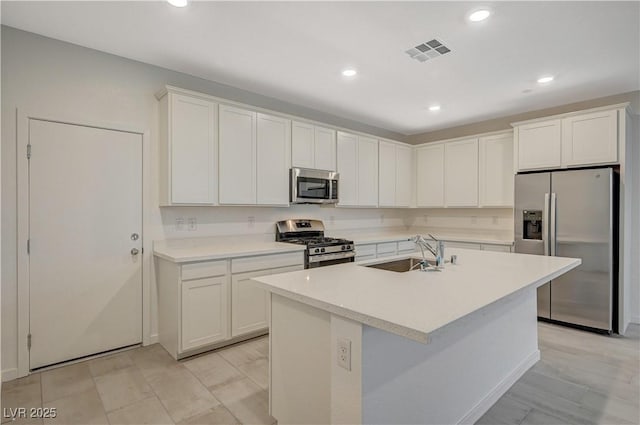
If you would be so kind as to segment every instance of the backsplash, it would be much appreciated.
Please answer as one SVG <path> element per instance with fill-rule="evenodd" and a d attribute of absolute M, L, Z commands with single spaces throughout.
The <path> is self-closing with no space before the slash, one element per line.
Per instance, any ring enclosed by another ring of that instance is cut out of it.
<path fill-rule="evenodd" d="M 407 226 L 408 209 L 344 208 L 330 206 L 306 205 L 293 205 L 287 208 L 245 206 L 241 207 L 160 207 L 163 237 L 155 239 L 166 239 L 234 235 L 274 235 L 276 221 L 294 218 L 322 219 L 327 230 L 384 228 L 391 227 L 395 228 Z M 190 231 L 194 226 L 189 223 L 195 219 L 195 229 Z"/>
<path fill-rule="evenodd" d="M 353 208 L 343 208 L 331 206 L 305 205 L 293 205 L 287 208 L 239 206 L 235 207 L 169 207 L 159 208 L 162 224 L 162 236 L 157 235 L 154 239 L 166 239 L 237 235 L 273 235 L 275 223 L 280 220 L 295 218 L 321 219 L 328 231 L 345 229 L 345 230 L 422 227 L 477 231 L 487 230 L 496 231 L 513 231 L 513 210 L 508 208 L 484 209 L 451 209 Z"/>
<path fill-rule="evenodd" d="M 445 209 L 413 209 L 407 210 L 407 225 L 411 226 L 462 230 L 463 229 L 473 230 L 512 231 L 514 227 L 513 214 L 513 209 L 509 208 L 447 208 Z"/>

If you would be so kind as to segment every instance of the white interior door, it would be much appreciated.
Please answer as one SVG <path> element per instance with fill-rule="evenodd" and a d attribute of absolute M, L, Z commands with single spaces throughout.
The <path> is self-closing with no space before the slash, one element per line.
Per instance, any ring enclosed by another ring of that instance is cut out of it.
<path fill-rule="evenodd" d="M 31 119 L 29 125 L 29 142 L 32 146 L 29 167 L 29 237 L 30 331 L 32 338 L 30 365 L 31 369 L 142 342 L 142 292 L 141 253 L 135 255 L 133 249 L 142 250 L 142 136 L 138 134 Z"/>

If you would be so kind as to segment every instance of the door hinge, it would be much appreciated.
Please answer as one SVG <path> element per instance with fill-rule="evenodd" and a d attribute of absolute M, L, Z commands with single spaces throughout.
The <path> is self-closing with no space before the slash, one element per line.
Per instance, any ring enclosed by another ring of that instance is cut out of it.
<path fill-rule="evenodd" d="M 28 144 L 27 147 L 27 159 L 30 159 L 31 157 L 31 144 Z"/>
<path fill-rule="evenodd" d="M 27 337 L 27 346 L 28 350 L 30 350 L 32 345 L 32 335 L 29 333 Z"/>

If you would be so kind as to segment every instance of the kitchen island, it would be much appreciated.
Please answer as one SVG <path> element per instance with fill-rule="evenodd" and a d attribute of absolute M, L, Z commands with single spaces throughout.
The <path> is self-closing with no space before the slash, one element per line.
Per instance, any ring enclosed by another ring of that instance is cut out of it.
<path fill-rule="evenodd" d="M 413 271 L 402 273 L 365 267 L 388 259 L 339 265 L 255 278 L 255 282 L 271 292 L 270 342 L 270 410 L 279 423 L 473 423 L 521 376 L 538 360 L 536 305 L 536 287 L 578 266 L 581 260 L 575 259 L 450 249 L 446 255 L 457 254 L 458 264 L 447 264 L 442 272 Z"/>

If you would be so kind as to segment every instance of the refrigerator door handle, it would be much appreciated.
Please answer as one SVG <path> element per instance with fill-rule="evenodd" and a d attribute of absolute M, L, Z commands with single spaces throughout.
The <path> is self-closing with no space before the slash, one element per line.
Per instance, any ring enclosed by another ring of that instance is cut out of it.
<path fill-rule="evenodd" d="M 550 256 L 556 256 L 557 235 L 556 216 L 557 200 L 556 193 L 552 193 L 551 196 L 550 221 Z"/>
<path fill-rule="evenodd" d="M 544 205 L 542 223 L 542 236 L 544 251 L 544 256 L 549 256 L 549 241 L 548 237 L 549 233 L 549 206 L 550 194 L 546 192 L 544 199 Z"/>

